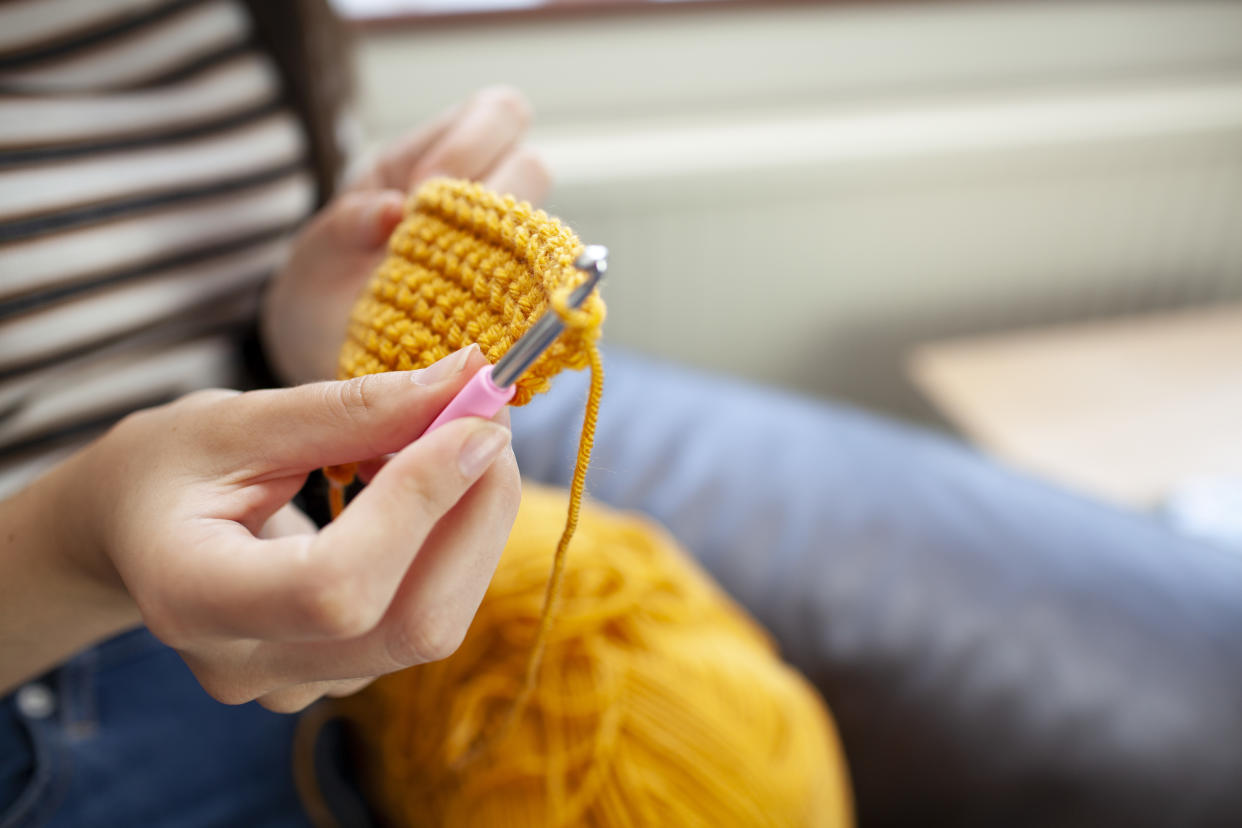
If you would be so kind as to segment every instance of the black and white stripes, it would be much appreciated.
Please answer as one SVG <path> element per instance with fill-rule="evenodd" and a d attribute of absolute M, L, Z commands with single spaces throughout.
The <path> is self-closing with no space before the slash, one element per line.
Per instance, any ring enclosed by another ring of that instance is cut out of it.
<path fill-rule="evenodd" d="M 235 381 L 232 339 L 237 328 L 254 314 L 260 283 L 279 262 L 288 233 L 311 211 L 315 196 L 304 130 L 286 105 L 279 75 L 270 59 L 253 44 L 248 11 L 233 0 L 11 0 L 0 5 L 0 498 L 13 491 L 59 455 L 91 438 L 120 415 L 206 385 L 227 385 Z"/>

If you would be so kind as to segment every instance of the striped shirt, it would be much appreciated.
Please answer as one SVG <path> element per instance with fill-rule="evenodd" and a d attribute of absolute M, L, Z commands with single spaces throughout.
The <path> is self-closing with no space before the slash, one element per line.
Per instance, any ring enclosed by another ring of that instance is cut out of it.
<path fill-rule="evenodd" d="M 277 67 L 254 43 L 248 11 L 232 0 L 11 0 L 0 5 L 0 498 L 13 493 L 49 465 L 87 442 L 127 412 L 167 401 L 200 387 L 237 385 L 237 333 L 254 318 L 260 284 L 278 263 L 290 231 L 310 213 L 315 197 L 305 132 L 286 102 Z"/>

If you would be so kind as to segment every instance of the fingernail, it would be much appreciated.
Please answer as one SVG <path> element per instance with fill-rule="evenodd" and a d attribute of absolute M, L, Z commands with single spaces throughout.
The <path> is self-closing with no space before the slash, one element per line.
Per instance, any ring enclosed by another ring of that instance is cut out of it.
<path fill-rule="evenodd" d="M 399 214 L 402 208 L 402 204 L 399 198 L 386 197 L 376 201 L 362 210 L 359 219 L 359 235 L 367 244 L 381 244 L 387 239 L 395 220 L 399 222 Z"/>
<path fill-rule="evenodd" d="M 477 344 L 472 344 L 453 353 L 425 368 L 416 370 L 411 373 L 411 379 L 416 384 L 425 386 L 441 382 L 458 373 L 464 368 L 473 350 L 478 350 Z"/>
<path fill-rule="evenodd" d="M 380 233 L 378 228 L 380 217 L 386 206 L 383 202 L 377 202 L 368 205 L 359 212 L 357 220 L 357 232 L 359 238 L 368 244 L 374 243 L 376 237 Z"/>
<path fill-rule="evenodd" d="M 491 464 L 510 442 L 510 431 L 489 421 L 480 424 L 464 443 L 458 458 L 459 468 L 465 478 L 477 478 Z"/>

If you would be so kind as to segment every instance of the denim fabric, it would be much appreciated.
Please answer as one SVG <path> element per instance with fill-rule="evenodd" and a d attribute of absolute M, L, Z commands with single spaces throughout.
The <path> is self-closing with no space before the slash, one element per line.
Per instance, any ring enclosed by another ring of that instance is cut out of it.
<path fill-rule="evenodd" d="M 180 658 L 144 630 L 134 630 L 87 651 L 7 697 L 0 706 L 0 827 L 5 828 L 120 826 L 269 826 L 273 828 L 307 828 L 292 781 L 290 747 L 295 717 L 273 714 L 254 704 L 231 707 L 216 703 L 202 690 Z M 20 702 L 49 696 L 52 710 Z"/>

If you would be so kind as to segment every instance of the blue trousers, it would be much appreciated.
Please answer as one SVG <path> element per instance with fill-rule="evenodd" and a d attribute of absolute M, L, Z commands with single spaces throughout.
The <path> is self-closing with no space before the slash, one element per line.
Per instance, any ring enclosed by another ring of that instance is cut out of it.
<path fill-rule="evenodd" d="M 607 356 L 608 376 L 589 491 L 598 500 L 646 512 L 664 523 L 777 637 L 784 654 L 816 683 L 836 714 L 846 745 L 861 817 L 872 824 L 1215 824 L 1242 797 L 1242 559 L 1174 534 L 1152 520 L 1070 495 L 1010 472 L 951 440 L 855 412 L 614 353 Z M 304 826 L 291 778 L 290 740 L 296 718 L 212 702 L 174 653 L 139 629 L 92 648 L 0 703 L 0 826 Z M 585 389 L 583 376 L 561 376 L 550 394 L 514 412 L 515 449 L 526 477 L 564 484 L 572 466 Z"/>

